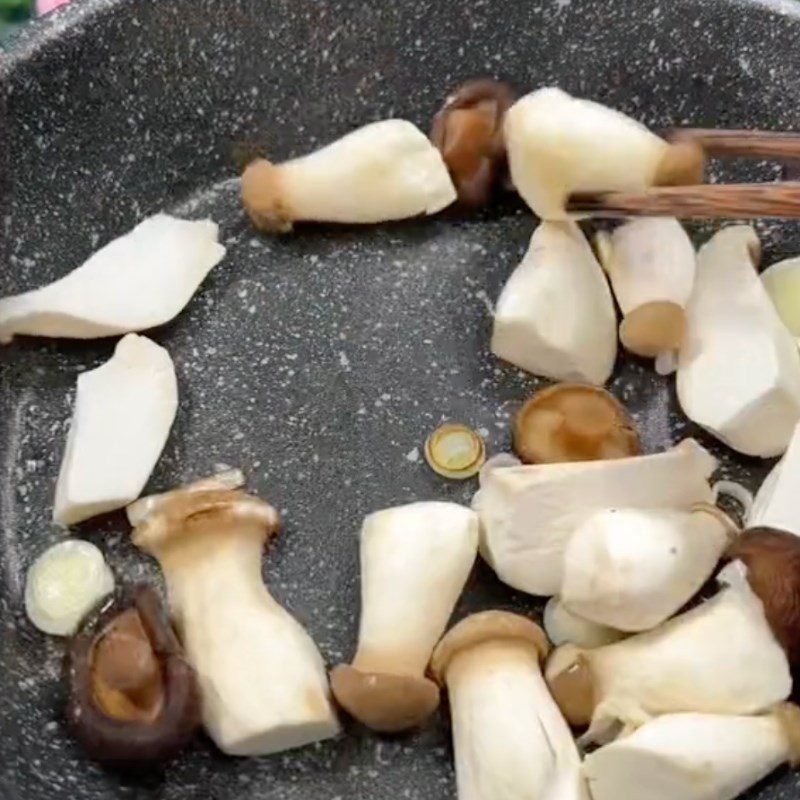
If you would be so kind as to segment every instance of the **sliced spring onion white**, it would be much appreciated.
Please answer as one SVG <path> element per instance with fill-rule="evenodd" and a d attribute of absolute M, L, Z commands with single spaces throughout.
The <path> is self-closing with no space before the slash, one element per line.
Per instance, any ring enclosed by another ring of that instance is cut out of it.
<path fill-rule="evenodd" d="M 82 540 L 68 539 L 53 546 L 38 557 L 28 571 L 25 592 L 26 613 L 33 624 L 45 633 L 62 636 L 68 636 L 74 634 L 84 616 L 114 589 L 114 577 L 101 552 L 95 545 Z"/>

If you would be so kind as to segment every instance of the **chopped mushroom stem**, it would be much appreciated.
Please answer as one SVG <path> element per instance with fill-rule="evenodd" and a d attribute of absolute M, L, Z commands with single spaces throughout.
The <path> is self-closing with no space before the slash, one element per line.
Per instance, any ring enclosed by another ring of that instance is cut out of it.
<path fill-rule="evenodd" d="M 590 725 L 584 741 L 606 742 L 618 733 L 633 730 L 655 715 L 688 711 L 725 714 L 750 714 L 762 712 L 788 697 L 792 686 L 787 657 L 769 626 L 761 603 L 737 571 L 728 571 L 723 578 L 731 583 L 712 599 L 652 630 L 604 647 L 585 651 L 568 645 L 557 649 L 548 662 L 546 675 L 552 694 L 570 723 L 576 726 Z"/>
<path fill-rule="evenodd" d="M 800 708 L 785 702 L 764 716 L 731 716 L 694 713 L 670 714 L 653 719 L 627 737 L 609 744 L 587 756 L 583 768 L 593 800 L 623 800 L 628 797 L 646 800 L 733 800 L 787 761 L 795 766 L 800 756 Z"/>
<path fill-rule="evenodd" d="M 449 631 L 436 648 L 431 664 L 432 674 L 448 690 L 452 720 L 458 797 L 462 800 L 528 799 L 584 800 L 587 796 L 580 769 L 580 759 L 570 731 L 549 694 L 541 673 L 540 663 L 548 651 L 547 639 L 539 626 L 524 617 L 502 611 L 489 611 L 469 616 Z"/>
<path fill-rule="evenodd" d="M 58 525 L 69 525 L 124 507 L 140 495 L 165 445 L 177 411 L 178 389 L 174 365 L 168 351 L 144 336 L 129 334 L 118 342 L 111 359 L 95 369 L 82 373 L 78 378 L 75 405 L 55 491 L 53 518 Z"/>
<path fill-rule="evenodd" d="M 489 471 L 473 499 L 473 506 L 481 520 L 481 553 L 503 581 L 513 587 L 536 595 L 553 596 L 561 590 L 564 573 L 564 550 L 577 529 L 592 514 L 610 507 L 647 508 L 660 507 L 690 510 L 695 503 L 712 501 L 708 479 L 716 467 L 716 460 L 694 440 L 688 439 L 665 453 L 612 460 L 513 466 Z"/>
<path fill-rule="evenodd" d="M 532 92 L 516 102 L 506 114 L 505 133 L 511 176 L 514 184 L 526 203 L 542 220 L 562 220 L 567 218 L 566 204 L 571 195 L 581 193 L 619 191 L 639 192 L 658 182 L 673 183 L 700 173 L 697 150 L 691 157 L 686 147 L 674 148 L 639 123 L 619 112 L 591 101 L 574 98 L 557 88 L 548 87 Z"/>
<path fill-rule="evenodd" d="M 543 222 L 535 229 L 527 252 L 506 283 L 497 302 L 490 350 L 497 356 L 531 373 L 557 380 L 584 382 L 601 385 L 610 377 L 617 352 L 616 316 L 610 290 L 605 276 L 581 230 L 572 222 Z"/>
<path fill-rule="evenodd" d="M 298 622 L 270 596 L 261 578 L 261 555 L 265 541 L 279 531 L 279 514 L 268 504 L 243 492 L 227 490 L 178 490 L 163 498 L 134 530 L 134 543 L 158 559 L 165 576 L 171 605 L 188 658 L 199 675 L 205 729 L 223 752 L 233 755 L 259 755 L 283 751 L 333 736 L 340 730 L 330 699 L 324 664 L 313 640 Z"/>
<path fill-rule="evenodd" d="M 696 267 L 695 250 L 686 232 L 677 220 L 672 218 L 642 218 L 622 224 L 611 234 L 603 234 L 597 249 L 624 317 L 620 327 L 620 339 L 626 349 L 635 354 L 646 357 L 656 357 L 662 353 L 676 352 L 682 343 L 685 329 L 685 307 L 691 295 Z"/>
<path fill-rule="evenodd" d="M 687 307 L 687 336 L 680 351 L 677 378 L 678 399 L 686 416 L 706 429 L 730 447 L 744 454 L 766 458 L 783 454 L 800 417 L 800 361 L 795 340 L 781 321 L 755 270 L 760 246 L 755 232 L 750 227 L 734 226 L 723 229 L 700 249 L 694 290 Z"/>
<path fill-rule="evenodd" d="M 254 225 L 263 231 L 284 232 L 290 230 L 294 222 L 307 221 L 365 224 L 433 214 L 450 205 L 456 198 L 456 192 L 440 153 L 421 131 L 410 122 L 394 119 L 369 124 L 308 155 L 276 165 L 264 159 L 256 159 L 246 169 L 242 178 L 242 199 Z"/>
<path fill-rule="evenodd" d="M 362 603 L 358 647 L 352 665 L 339 665 L 330 675 L 335 698 L 350 714 L 372 729 L 387 732 L 399 731 L 421 724 L 439 704 L 439 689 L 424 676 L 434 646 L 443 633 L 477 555 L 478 520 L 472 511 L 452 503 L 421 502 L 377 512 L 366 518 L 361 533 Z"/>
<path fill-rule="evenodd" d="M 648 630 L 657 626 L 675 613 L 690 600 L 712 574 L 722 554 L 739 529 L 721 510 L 704 502 L 687 511 L 664 509 L 612 509 L 600 511 L 587 519 L 571 538 L 564 555 L 564 579 L 561 591 L 562 601 L 570 611 L 596 623 L 629 632 Z"/>
<path fill-rule="evenodd" d="M 20 295 L 0 299 L 0 343 L 7 343 L 16 335 L 23 335 L 85 339 L 109 336 L 150 329 L 168 322 L 184 308 L 207 275 L 225 257 L 226 249 L 219 242 L 219 227 L 210 220 L 191 221 L 158 214 L 143 221 L 128 233 L 110 242 L 91 256 L 85 263 L 54 283 Z"/>

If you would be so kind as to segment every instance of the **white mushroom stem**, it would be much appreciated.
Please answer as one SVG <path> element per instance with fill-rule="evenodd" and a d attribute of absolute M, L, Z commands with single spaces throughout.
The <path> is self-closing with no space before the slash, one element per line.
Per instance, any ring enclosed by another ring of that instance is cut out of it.
<path fill-rule="evenodd" d="M 167 351 L 142 335 L 128 334 L 117 345 L 112 358 L 104 364 L 79 376 L 74 411 L 56 487 L 53 516 L 55 523 L 68 525 L 126 506 L 141 493 L 164 447 L 177 411 L 178 391 L 174 366 Z"/>
<path fill-rule="evenodd" d="M 713 572 L 722 554 L 735 534 L 736 527 L 721 511 L 710 505 L 698 505 L 690 511 L 666 509 L 636 509 L 626 508 L 602 510 L 588 518 L 568 542 L 564 557 L 564 578 L 561 590 L 562 601 L 570 611 L 596 623 L 629 632 L 644 631 L 655 627 L 674 614 L 691 599 Z"/>
<path fill-rule="evenodd" d="M 730 716 L 690 713 L 665 715 L 649 722 L 627 737 L 609 744 L 586 757 L 583 768 L 593 800 L 723 800 L 733 800 L 787 761 L 796 764 L 800 756 L 800 709 L 788 703 L 763 716 Z"/>
<path fill-rule="evenodd" d="M 747 526 L 751 528 L 758 527 L 770 527 L 800 535 L 800 502 L 798 502 L 798 489 L 800 485 L 800 423 L 795 429 L 789 446 L 784 456 L 772 469 L 758 491 L 747 519 Z"/>
<path fill-rule="evenodd" d="M 720 714 L 756 714 L 786 699 L 793 688 L 787 658 L 767 622 L 762 605 L 739 571 L 726 568 L 724 579 L 731 583 L 714 598 L 654 629 L 607 646 L 585 651 L 568 645 L 556 650 L 547 665 L 547 679 L 554 696 L 568 719 L 575 725 L 590 724 L 585 741 L 608 741 L 618 733 L 636 729 L 654 715 L 690 711 Z"/>
<path fill-rule="evenodd" d="M 572 644 L 582 648 L 592 648 L 610 644 L 623 638 L 625 634 L 621 632 L 581 617 L 567 609 L 558 597 L 552 597 L 546 604 L 543 615 L 543 625 L 549 639 L 554 645 Z"/>
<path fill-rule="evenodd" d="M 641 191 L 658 181 L 660 167 L 670 151 L 669 145 L 642 125 L 617 111 L 587 100 L 576 99 L 557 88 L 542 88 L 523 97 L 508 110 L 505 120 L 505 134 L 512 180 L 523 199 L 542 220 L 558 220 L 567 218 L 565 207 L 570 195 L 583 192 Z"/>
<path fill-rule="evenodd" d="M 752 456 L 771 457 L 784 453 L 800 416 L 800 361 L 795 340 L 781 321 L 755 270 L 759 245 L 755 232 L 750 227 L 736 226 L 722 230 L 700 249 L 694 293 L 687 307 L 687 335 L 680 351 L 677 381 L 679 401 L 686 415 L 735 450 Z"/>
<path fill-rule="evenodd" d="M 449 632 L 437 649 L 432 665 L 435 674 L 447 686 L 451 712 L 458 799 L 463 800 L 583 800 L 588 797 L 581 773 L 579 756 L 571 733 L 549 694 L 540 669 L 540 660 L 546 652 L 546 641 L 542 632 L 540 644 L 514 630 L 515 621 L 536 628 L 533 624 L 515 615 L 493 611 L 469 617 Z M 470 637 L 468 628 L 485 625 L 486 629 Z"/>
<path fill-rule="evenodd" d="M 503 581 L 513 587 L 533 594 L 551 596 L 559 593 L 563 582 L 564 550 L 575 531 L 591 515 L 610 506 L 637 508 L 663 507 L 689 510 L 696 503 L 712 501 L 708 480 L 717 465 L 715 459 L 692 439 L 662 454 L 602 461 L 528 465 L 490 471 L 472 502 L 481 520 L 481 553 Z"/>
<path fill-rule="evenodd" d="M 620 339 L 627 350 L 644 357 L 655 357 L 662 353 L 677 351 L 683 339 L 685 327 L 685 308 L 693 288 L 696 265 L 695 250 L 686 232 L 675 218 L 641 218 L 626 223 L 615 229 L 598 247 L 598 252 L 623 315 L 620 331 Z"/>
<path fill-rule="evenodd" d="M 574 223 L 541 223 L 534 233 L 528 250 L 519 266 L 515 269 L 502 291 L 496 307 L 491 347 L 494 354 L 531 373 L 565 381 L 581 381 L 602 385 L 611 374 L 617 350 L 616 316 L 610 291 L 604 274 L 582 232 Z"/>
<path fill-rule="evenodd" d="M 221 751 L 233 755 L 261 755 L 282 751 L 334 736 L 340 728 L 330 702 L 325 666 L 313 640 L 300 624 L 270 596 L 261 578 L 261 555 L 265 539 L 276 532 L 280 521 L 274 509 L 262 501 L 235 491 L 177 491 L 167 500 L 163 500 L 134 532 L 134 543 L 157 558 L 165 575 L 171 607 L 188 659 L 196 671 L 200 685 L 204 726 Z"/>
<path fill-rule="evenodd" d="M 456 192 L 441 154 L 422 132 L 407 120 L 391 119 L 367 125 L 308 155 L 275 165 L 263 159 L 252 162 L 243 175 L 243 201 L 257 227 L 265 229 L 286 230 L 296 221 L 316 221 L 346 223 L 374 223 L 436 213 L 456 200 Z"/>
<path fill-rule="evenodd" d="M 62 337 L 85 339 L 145 330 L 161 325 L 175 317 L 189 301 L 210 270 L 222 260 L 227 250 L 218 242 L 218 226 L 210 220 L 196 221 L 181 220 L 164 214 L 158 214 L 143 221 L 127 234 L 111 241 L 91 256 L 85 263 L 54 283 L 20 295 L 0 299 L 0 343 L 7 343 L 15 335 Z"/>
<path fill-rule="evenodd" d="M 444 631 L 476 558 L 478 542 L 478 518 L 470 509 L 447 502 L 419 502 L 372 513 L 364 522 L 360 539 L 361 581 L 361 614 L 357 650 L 351 666 L 339 666 L 332 674 L 332 688 L 340 704 L 364 723 L 379 730 L 401 730 L 419 723 L 432 712 L 438 702 L 438 695 L 424 675 L 435 645 Z M 401 694 L 396 705 L 390 699 Z"/>

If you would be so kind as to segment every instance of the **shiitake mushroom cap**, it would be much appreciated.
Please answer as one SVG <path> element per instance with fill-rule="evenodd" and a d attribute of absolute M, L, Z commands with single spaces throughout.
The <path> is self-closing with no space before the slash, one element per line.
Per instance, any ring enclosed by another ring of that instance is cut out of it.
<path fill-rule="evenodd" d="M 552 463 L 621 458 L 639 455 L 642 451 L 639 436 L 627 411 L 622 404 L 604 389 L 587 384 L 571 383 L 560 383 L 538 392 L 526 402 L 516 415 L 513 426 L 513 447 L 520 459 L 526 463 Z"/>
<path fill-rule="evenodd" d="M 516 99 L 516 91 L 508 84 L 494 79 L 484 78 L 470 80 L 457 87 L 448 97 L 434 118 L 430 138 L 442 155 L 457 190 L 459 203 L 464 206 L 479 207 L 487 204 L 496 190 L 503 182 L 507 173 L 507 160 L 503 126 L 505 114 Z"/>
<path fill-rule="evenodd" d="M 151 587 L 140 585 L 129 591 L 123 591 L 90 614 L 70 643 L 67 664 L 67 677 L 70 695 L 67 710 L 68 724 L 89 755 L 95 759 L 106 762 L 134 762 L 164 760 L 173 756 L 184 747 L 201 723 L 200 695 L 195 672 L 187 662 L 158 595 Z M 137 611 L 161 672 L 160 680 L 163 692 L 154 713 L 147 718 L 123 719 L 101 707 L 96 690 L 93 663 L 98 643 L 120 615 L 132 609 Z"/>

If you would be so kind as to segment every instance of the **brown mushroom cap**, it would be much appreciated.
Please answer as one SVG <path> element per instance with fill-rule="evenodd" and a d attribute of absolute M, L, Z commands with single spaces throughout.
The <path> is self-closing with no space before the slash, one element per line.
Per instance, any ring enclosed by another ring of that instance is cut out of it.
<path fill-rule="evenodd" d="M 685 334 L 686 322 L 684 309 L 676 303 L 668 301 L 652 301 L 631 310 L 624 318 L 620 326 L 620 339 L 626 350 L 642 357 L 653 358 L 663 352 L 679 350 Z"/>
<path fill-rule="evenodd" d="M 271 505 L 260 499 L 236 490 L 219 490 L 197 491 L 180 489 L 162 496 L 157 506 L 134 530 L 132 536 L 134 543 L 140 548 L 153 555 L 169 553 L 176 558 L 191 558 L 194 553 L 195 545 L 201 557 L 206 550 L 204 537 L 210 535 L 215 537 L 245 535 L 255 537 L 263 542 L 280 531 L 280 518 L 278 513 Z"/>
<path fill-rule="evenodd" d="M 251 162 L 243 171 L 241 192 L 242 202 L 254 226 L 261 231 L 275 233 L 289 232 L 292 228 L 293 216 L 286 204 L 280 168 L 263 158 L 258 158 Z"/>
<path fill-rule="evenodd" d="M 611 395 L 601 388 L 583 384 L 561 383 L 540 391 L 527 401 L 515 417 L 513 429 L 514 450 L 525 463 L 550 463 L 620 458 L 639 455 L 641 451 L 639 437 L 625 408 Z"/>
<path fill-rule="evenodd" d="M 429 669 L 431 676 L 443 687 L 446 682 L 446 674 L 449 666 L 455 656 L 462 652 L 492 641 L 520 641 L 528 644 L 537 652 L 539 660 L 546 658 L 550 648 L 546 635 L 541 627 L 528 618 L 514 613 L 494 610 L 471 614 L 453 627 L 440 641 L 434 650 Z"/>
<path fill-rule="evenodd" d="M 506 112 L 516 100 L 516 93 L 508 84 L 490 79 L 479 79 L 466 82 L 449 95 L 443 106 L 434 118 L 431 133 L 431 140 L 440 151 L 457 189 L 459 201 L 463 206 L 477 207 L 487 204 L 507 172 L 503 123 Z"/>
<path fill-rule="evenodd" d="M 555 650 L 548 662 L 545 673 L 545 678 L 553 698 L 567 721 L 572 726 L 578 728 L 586 727 L 590 724 L 597 702 L 597 693 L 591 665 L 586 653 L 573 645 L 564 645 Z"/>
<path fill-rule="evenodd" d="M 106 605 L 88 619 L 71 642 L 68 661 L 68 679 L 70 691 L 67 718 L 74 733 L 91 757 L 104 761 L 125 762 L 160 760 L 173 756 L 186 744 L 201 722 L 200 696 L 195 672 L 186 661 L 157 594 L 149 587 L 137 587 L 132 598 L 123 596 Z M 134 610 L 149 644 L 150 654 L 156 663 L 157 678 L 147 656 L 127 669 L 119 662 L 95 666 L 103 638 L 112 631 L 120 615 L 126 615 L 121 622 L 122 629 L 138 637 L 137 627 L 128 612 Z"/>
<path fill-rule="evenodd" d="M 800 537 L 788 532 L 766 527 L 749 529 L 735 539 L 727 553 L 729 559 L 742 561 L 747 568 L 747 578 L 749 585 L 762 602 L 767 619 L 775 636 L 784 649 L 796 677 L 800 671 Z"/>
<path fill-rule="evenodd" d="M 419 726 L 437 709 L 440 697 L 439 687 L 429 679 L 422 677 L 371 672 L 363 672 L 349 665 L 342 664 L 334 668 L 330 675 L 331 689 L 338 703 L 353 717 L 373 730 L 386 733 L 395 733 Z"/>

